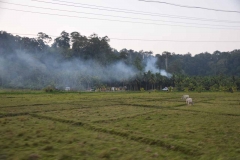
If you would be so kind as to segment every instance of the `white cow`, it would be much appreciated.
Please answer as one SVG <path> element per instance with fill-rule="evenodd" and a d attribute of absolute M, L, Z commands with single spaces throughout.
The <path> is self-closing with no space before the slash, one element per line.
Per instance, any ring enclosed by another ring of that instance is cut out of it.
<path fill-rule="evenodd" d="M 183 94 L 182 99 L 185 100 L 190 97 L 189 96 L 189 95 L 184 95 Z"/>
<path fill-rule="evenodd" d="M 193 102 L 192 98 L 187 98 L 186 101 L 187 106 L 188 105 L 192 104 L 193 106 Z"/>

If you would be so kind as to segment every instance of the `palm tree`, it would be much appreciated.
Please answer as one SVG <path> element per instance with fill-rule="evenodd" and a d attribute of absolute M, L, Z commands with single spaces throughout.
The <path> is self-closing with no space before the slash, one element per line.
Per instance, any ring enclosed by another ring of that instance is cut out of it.
<path fill-rule="evenodd" d="M 157 88 L 160 90 L 161 88 L 162 90 L 163 77 L 160 73 L 156 73 L 155 77 L 156 77 Z"/>
<path fill-rule="evenodd" d="M 149 89 L 148 88 L 147 86 L 148 82 L 148 76 L 146 72 L 143 74 L 143 80 L 145 84 L 145 90 Z"/>
<path fill-rule="evenodd" d="M 149 78 L 149 82 L 152 86 L 152 91 L 154 89 L 154 85 L 156 81 L 155 75 L 153 74 L 151 74 Z"/>

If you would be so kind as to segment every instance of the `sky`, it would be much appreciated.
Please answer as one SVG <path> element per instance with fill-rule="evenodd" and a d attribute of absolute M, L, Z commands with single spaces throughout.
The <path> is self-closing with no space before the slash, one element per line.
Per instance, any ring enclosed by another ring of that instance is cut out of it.
<path fill-rule="evenodd" d="M 0 0 L 0 30 L 16 35 L 31 37 L 36 37 L 38 32 L 43 32 L 55 38 L 63 31 L 70 33 L 76 31 L 82 35 L 89 36 L 94 33 L 101 37 L 108 36 L 110 39 L 110 46 L 118 51 L 124 48 L 138 51 L 142 50 L 147 51 L 151 51 L 155 54 L 161 54 L 165 51 L 181 54 L 191 53 L 193 55 L 205 52 L 213 53 L 215 51 L 231 51 L 236 49 L 240 49 L 240 0 L 160 0 L 158 1 L 188 6 L 194 6 L 221 10 L 238 11 L 238 13 L 230 12 L 223 12 L 193 8 L 179 7 L 162 3 L 158 3 L 135 0 L 20 0 Z M 215 42 L 217 41 L 225 41 L 223 42 Z"/>

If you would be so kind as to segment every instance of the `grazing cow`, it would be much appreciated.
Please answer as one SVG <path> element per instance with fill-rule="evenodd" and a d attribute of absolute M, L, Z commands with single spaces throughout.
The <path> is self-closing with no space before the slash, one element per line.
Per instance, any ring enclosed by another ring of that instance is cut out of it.
<path fill-rule="evenodd" d="M 190 97 L 188 96 L 190 95 L 183 95 L 181 99 L 185 100 Z"/>
<path fill-rule="evenodd" d="M 116 90 L 115 87 L 111 87 L 111 91 L 115 91 Z"/>
<path fill-rule="evenodd" d="M 192 98 L 187 98 L 186 101 L 187 106 L 188 105 L 192 104 L 193 106 L 193 102 Z"/>

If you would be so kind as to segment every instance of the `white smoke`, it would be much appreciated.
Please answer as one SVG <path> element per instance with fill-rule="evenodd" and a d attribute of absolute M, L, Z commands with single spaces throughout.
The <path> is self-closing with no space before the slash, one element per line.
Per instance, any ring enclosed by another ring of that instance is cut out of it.
<path fill-rule="evenodd" d="M 145 72 L 151 71 L 151 72 L 155 74 L 155 73 L 159 73 L 163 76 L 165 76 L 169 78 L 173 77 L 172 76 L 172 74 L 168 73 L 166 70 L 162 69 L 158 69 L 156 64 L 157 60 L 157 58 L 152 56 L 150 57 L 148 57 L 145 69 Z"/>
<path fill-rule="evenodd" d="M 50 84 L 54 85 L 58 88 L 63 88 L 67 86 L 78 89 L 83 89 L 87 86 L 92 84 L 92 80 L 110 83 L 113 81 L 118 82 L 130 79 L 135 76 L 138 72 L 137 70 L 131 67 L 120 61 L 110 65 L 104 66 L 92 60 L 81 60 L 77 59 L 65 60 L 60 56 L 56 54 L 49 55 L 43 54 L 45 53 L 31 54 L 27 53 L 18 51 L 17 53 L 0 56 L 0 79 L 1 85 L 6 87 L 35 88 L 41 88 L 45 87 Z M 158 73 L 162 75 L 168 77 L 172 76 L 164 70 L 157 69 L 156 65 L 157 57 L 148 57 L 146 62 L 146 66 L 145 70 L 146 72 L 150 70 L 153 74 Z"/>
<path fill-rule="evenodd" d="M 90 83 L 90 79 L 98 80 L 103 82 L 120 81 L 124 79 L 126 80 L 131 78 L 135 76 L 136 70 L 122 62 L 118 62 L 108 66 L 104 66 L 92 60 L 82 60 L 76 59 L 59 61 L 60 56 L 52 55 L 35 55 L 22 52 L 18 52 L 15 54 L 11 54 L 3 56 L 0 56 L 0 80 L 3 86 L 8 83 L 8 87 L 21 87 L 25 88 L 34 87 L 33 81 L 38 84 L 37 88 L 41 88 L 50 84 L 54 85 L 58 88 L 69 86 L 75 88 L 85 88 L 80 85 Z"/>

